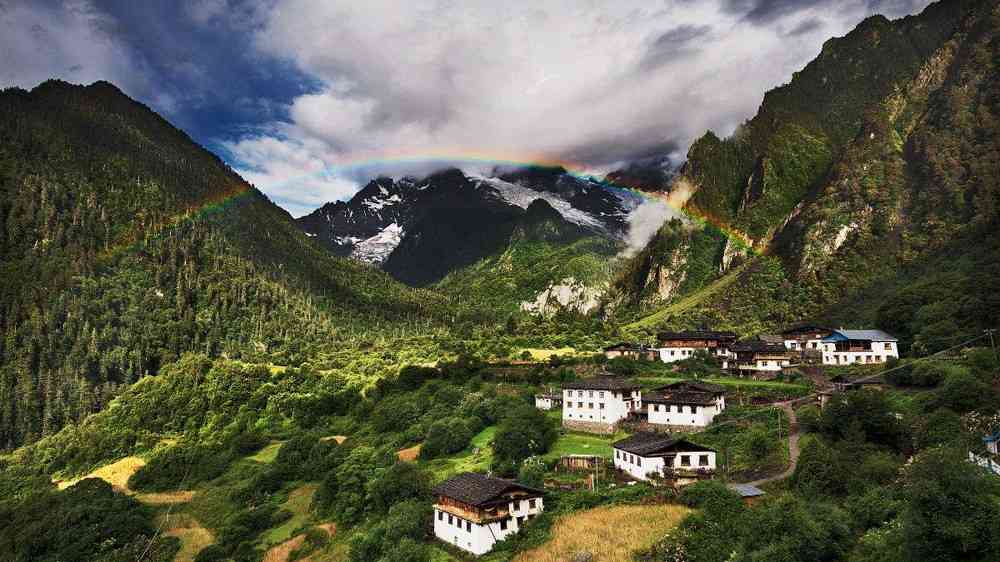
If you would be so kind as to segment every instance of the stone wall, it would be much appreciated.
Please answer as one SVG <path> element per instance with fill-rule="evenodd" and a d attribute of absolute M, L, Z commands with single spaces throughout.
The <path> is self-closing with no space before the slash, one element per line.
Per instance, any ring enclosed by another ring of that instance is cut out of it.
<path fill-rule="evenodd" d="M 562 422 L 563 427 L 571 430 L 603 434 L 613 434 L 616 430 L 616 424 L 612 424 L 600 422 L 563 419 Z"/>

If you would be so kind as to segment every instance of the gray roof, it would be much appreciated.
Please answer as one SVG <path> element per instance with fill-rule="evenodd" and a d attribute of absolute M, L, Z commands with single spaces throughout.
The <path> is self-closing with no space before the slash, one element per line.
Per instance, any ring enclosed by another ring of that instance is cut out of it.
<path fill-rule="evenodd" d="M 745 498 L 750 497 L 757 497 L 765 494 L 765 492 L 754 486 L 747 484 L 732 484 L 728 487 L 737 492 L 740 496 Z"/>
<path fill-rule="evenodd" d="M 862 330 L 837 329 L 839 330 L 833 330 L 831 335 L 823 340 L 832 338 L 837 339 L 834 337 L 838 334 L 844 338 L 850 340 L 873 341 L 898 341 L 896 338 L 885 332 L 878 329 Z"/>
<path fill-rule="evenodd" d="M 619 391 L 627 391 L 638 390 L 641 388 L 638 384 L 618 377 L 608 376 L 596 376 L 563 383 L 562 388 L 567 389 L 596 390 Z"/>
<path fill-rule="evenodd" d="M 650 432 L 640 432 L 611 444 L 613 448 L 618 449 L 644 457 L 661 456 L 666 452 L 676 450 L 680 447 L 689 451 L 707 451 L 714 452 L 714 449 L 695 444 L 681 437 L 677 437 L 666 434 Z"/>
<path fill-rule="evenodd" d="M 466 472 L 458 475 L 437 485 L 433 490 L 434 494 L 447 497 L 476 506 L 480 506 L 502 498 L 503 494 L 512 491 L 520 491 L 525 492 L 530 496 L 541 496 L 545 492 L 509 480 L 487 476 L 480 473 Z"/>

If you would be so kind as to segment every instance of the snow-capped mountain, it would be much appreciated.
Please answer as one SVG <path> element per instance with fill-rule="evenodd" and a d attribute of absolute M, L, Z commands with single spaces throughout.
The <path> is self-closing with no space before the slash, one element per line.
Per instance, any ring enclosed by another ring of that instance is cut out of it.
<path fill-rule="evenodd" d="M 561 168 L 528 168 L 504 174 L 481 176 L 468 176 L 456 169 L 443 170 L 422 179 L 406 178 L 395 180 L 383 177 L 373 180 L 347 202 L 330 203 L 297 220 L 301 228 L 337 254 L 380 266 L 398 279 L 414 285 L 434 283 L 456 268 L 470 264 L 504 249 L 515 232 L 547 233 L 560 243 L 595 236 L 615 244 L 627 238 L 630 215 L 643 203 L 643 198 L 631 191 L 613 188 L 596 180 L 572 175 Z M 548 229 L 533 228 L 539 220 L 554 226 Z"/>

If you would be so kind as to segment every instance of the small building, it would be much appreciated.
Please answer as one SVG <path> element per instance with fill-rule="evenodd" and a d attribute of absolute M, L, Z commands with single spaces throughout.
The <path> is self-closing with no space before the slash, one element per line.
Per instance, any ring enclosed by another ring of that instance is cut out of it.
<path fill-rule="evenodd" d="M 496 543 L 519 531 L 528 521 L 542 512 L 544 492 L 509 480 L 491 477 L 478 473 L 466 472 L 443 482 L 433 489 L 438 501 L 434 504 L 434 532 L 438 539 L 478 556 L 489 552 Z"/>
<path fill-rule="evenodd" d="M 998 455 L 998 444 L 1000 444 L 1000 428 L 991 435 L 987 436 L 983 438 L 984 444 L 988 452 L 994 455 Z"/>
<path fill-rule="evenodd" d="M 649 424 L 666 426 L 680 430 L 705 427 L 709 425 L 717 415 L 725 409 L 725 390 L 722 386 L 698 381 L 680 381 L 657 389 L 643 396 L 643 405 L 647 411 L 647 420 Z"/>
<path fill-rule="evenodd" d="M 638 480 L 662 479 L 676 486 L 683 486 L 701 480 L 713 478 L 716 467 L 716 453 L 714 449 L 695 444 L 682 437 L 677 437 L 666 434 L 651 432 L 640 432 L 612 444 L 615 467 Z"/>
<path fill-rule="evenodd" d="M 833 330 L 828 328 L 810 324 L 799 324 L 788 328 L 781 333 L 785 347 L 792 351 L 814 351 L 818 354 L 823 349 L 822 340 L 832 334 Z"/>
<path fill-rule="evenodd" d="M 600 433 L 614 433 L 618 423 L 642 408 L 640 385 L 618 377 L 598 376 L 578 380 L 563 384 L 563 400 L 562 425 L 570 429 Z"/>
<path fill-rule="evenodd" d="M 752 505 L 761 499 L 765 494 L 765 492 L 756 487 L 749 484 L 731 484 L 728 487 L 738 494 L 748 506 Z"/>
<path fill-rule="evenodd" d="M 731 361 L 727 361 L 724 366 L 729 368 L 741 376 L 749 376 L 756 379 L 763 378 L 773 378 L 785 368 L 791 365 L 791 352 L 781 343 L 770 343 L 760 340 L 748 340 L 733 345 L 731 349 L 734 357 Z"/>
<path fill-rule="evenodd" d="M 659 357 L 661 361 L 668 363 L 679 361 L 692 357 L 696 351 L 704 351 L 715 357 L 724 358 L 729 357 L 729 347 L 736 342 L 737 337 L 734 332 L 699 330 L 692 331 L 664 332 L 657 335 Z"/>
<path fill-rule="evenodd" d="M 535 395 L 535 407 L 541 410 L 550 410 L 556 408 L 560 408 L 562 405 L 562 394 L 551 392 Z"/>
<path fill-rule="evenodd" d="M 607 359 L 613 359 L 622 357 L 637 360 L 656 360 L 658 357 L 658 351 L 654 348 L 641 344 L 635 344 L 622 342 L 604 348 L 604 354 Z"/>
<path fill-rule="evenodd" d="M 898 339 L 880 330 L 855 330 L 837 329 L 822 340 L 823 365 L 878 364 L 884 363 L 890 358 L 898 358 Z"/>
<path fill-rule="evenodd" d="M 571 470 L 592 471 L 602 466 L 603 457 L 597 455 L 572 454 L 568 455 L 564 455 L 560 457 L 559 466 L 564 469 Z"/>

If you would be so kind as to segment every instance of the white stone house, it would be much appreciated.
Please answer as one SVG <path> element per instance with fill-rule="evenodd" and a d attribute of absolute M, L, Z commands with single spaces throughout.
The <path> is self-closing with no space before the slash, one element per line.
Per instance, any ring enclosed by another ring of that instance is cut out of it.
<path fill-rule="evenodd" d="M 680 428 L 700 428 L 708 426 L 718 414 L 726 408 L 724 388 L 718 385 L 696 381 L 681 381 L 657 389 L 643 396 L 643 406 L 646 410 L 648 423 L 658 425 Z"/>
<path fill-rule="evenodd" d="M 898 358 L 898 339 L 880 330 L 854 330 L 838 329 L 822 340 L 823 365 L 878 364 L 884 363 L 891 358 Z"/>
<path fill-rule="evenodd" d="M 433 507 L 435 537 L 477 556 L 490 552 L 497 541 L 503 540 L 522 529 L 527 522 L 544 510 L 543 497 L 544 492 L 509 480 L 491 477 L 478 473 L 466 472 L 445 481 L 434 488 L 433 492 L 438 498 Z"/>
<path fill-rule="evenodd" d="M 749 340 L 734 345 L 731 349 L 735 357 L 726 366 L 735 371 L 742 376 L 749 376 L 753 378 L 768 378 L 773 377 L 791 365 L 791 353 L 782 343 L 770 343 L 758 340 Z"/>
<path fill-rule="evenodd" d="M 557 393 L 552 393 L 550 392 L 541 394 L 535 395 L 535 405 L 537 409 L 544 410 L 549 410 L 561 407 L 562 405 L 562 395 Z"/>
<path fill-rule="evenodd" d="M 782 333 L 783 342 L 787 349 L 793 351 L 814 351 L 818 353 L 823 349 L 823 339 L 831 335 L 833 330 L 819 326 L 804 324 L 800 324 L 786 329 Z"/>
<path fill-rule="evenodd" d="M 667 434 L 648 432 L 641 432 L 612 444 L 614 465 L 633 478 L 640 480 L 662 479 L 676 486 L 681 486 L 713 477 L 716 467 L 716 453 L 714 449 L 695 444 L 681 437 L 674 437 Z"/>
<path fill-rule="evenodd" d="M 657 335 L 659 357 L 662 362 L 669 363 L 691 358 L 697 351 L 704 351 L 713 356 L 724 359 L 729 356 L 729 346 L 736 342 L 736 334 L 732 332 L 697 330 L 696 331 L 664 332 Z"/>
<path fill-rule="evenodd" d="M 563 384 L 563 394 L 562 425 L 571 429 L 603 433 L 613 433 L 618 423 L 626 418 L 633 412 L 639 412 L 642 408 L 641 394 L 639 385 L 618 377 L 600 376 L 582 379 Z"/>

